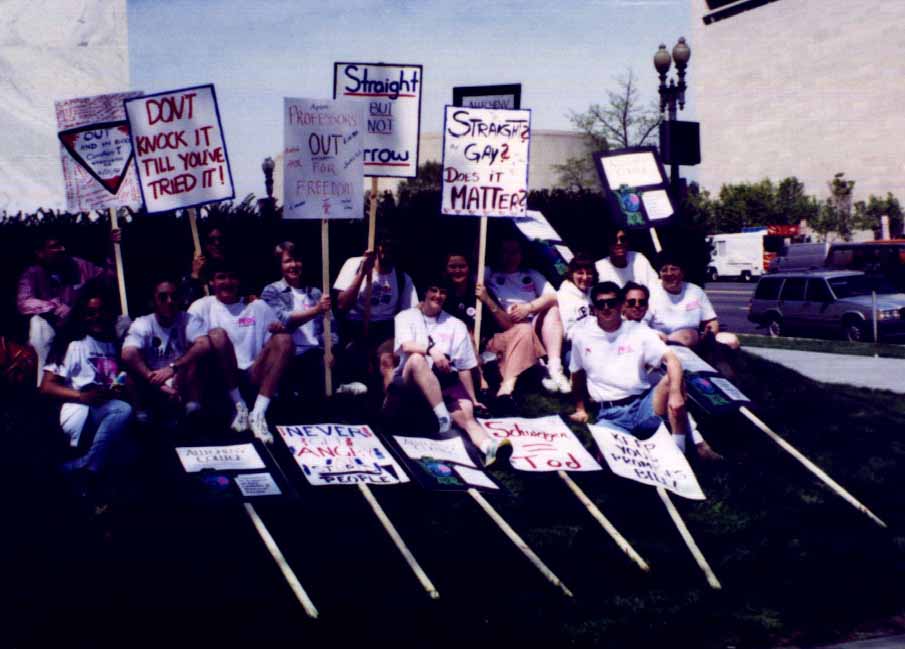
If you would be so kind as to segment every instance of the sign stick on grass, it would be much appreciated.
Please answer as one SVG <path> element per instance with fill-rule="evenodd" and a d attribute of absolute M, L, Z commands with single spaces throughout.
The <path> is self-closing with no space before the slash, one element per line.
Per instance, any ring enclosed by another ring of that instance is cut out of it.
<path fill-rule="evenodd" d="M 488 221 L 486 216 L 482 216 L 480 220 L 479 250 L 478 254 L 477 276 L 477 282 L 484 284 L 487 230 Z M 474 325 L 474 331 L 475 349 L 480 350 L 480 336 L 482 316 L 482 303 L 480 299 L 476 299 Z"/>
<path fill-rule="evenodd" d="M 490 504 L 483 497 L 475 488 L 469 488 L 468 493 L 490 517 L 504 533 L 544 576 L 551 583 L 561 589 L 566 596 L 573 597 L 572 593 L 560 579 L 548 568 L 538 556 Z"/>
<path fill-rule="evenodd" d="M 129 315 L 124 275 L 124 271 L 121 246 L 120 242 L 114 242 L 114 256 L 122 315 L 127 316 Z M 116 208 L 110 207 L 108 210 L 111 226 L 111 230 L 116 230 L 118 227 Z"/>
<path fill-rule="evenodd" d="M 433 599 L 438 599 L 440 595 L 392 523 L 367 485 L 363 483 L 358 483 L 358 487 L 385 529 L 427 593 Z"/>
<path fill-rule="evenodd" d="M 330 312 L 323 314 L 324 371 L 325 373 L 325 393 L 327 397 L 332 396 L 333 391 L 332 384 L 332 343 L 331 320 L 332 308 Z M 322 257 L 322 290 L 324 296 L 330 296 L 329 265 L 329 228 L 327 219 L 323 219 L 321 231 L 322 237 L 321 245 Z"/>
<path fill-rule="evenodd" d="M 369 211 L 368 238 L 367 249 L 375 251 L 376 237 L 376 222 L 378 198 L 378 187 L 379 179 L 375 176 L 372 180 L 370 196 Z M 365 279 L 365 301 L 363 319 L 363 328 L 364 336 L 367 336 L 369 322 L 371 311 L 371 298 L 373 289 L 372 282 L 372 273 L 368 273 Z M 397 287 L 401 295 L 403 287 Z"/>
<path fill-rule="evenodd" d="M 287 582 L 308 616 L 314 619 L 318 618 L 319 613 L 290 566 L 270 533 L 252 505 L 244 502 L 244 507 L 255 528 Z"/>
<path fill-rule="evenodd" d="M 886 528 L 886 523 L 875 515 L 833 479 L 785 440 L 772 430 L 746 407 L 742 406 L 739 411 L 784 450 L 791 455 L 842 498 L 858 510 L 866 515 L 881 527 Z"/>
<path fill-rule="evenodd" d="M 566 484 L 588 511 L 600 524 L 616 543 L 619 548 L 635 562 L 642 571 L 649 572 L 650 568 L 646 562 L 634 549 L 630 544 L 603 514 L 599 509 L 571 478 L 565 471 L 559 471 L 558 475 Z"/>
<path fill-rule="evenodd" d="M 671 500 L 666 490 L 662 487 L 657 487 L 657 492 L 664 504 L 671 518 L 691 553 L 698 565 L 704 573 L 707 581 L 711 588 L 717 590 L 721 590 L 721 585 L 709 565 L 693 538 L 688 529 Z"/>

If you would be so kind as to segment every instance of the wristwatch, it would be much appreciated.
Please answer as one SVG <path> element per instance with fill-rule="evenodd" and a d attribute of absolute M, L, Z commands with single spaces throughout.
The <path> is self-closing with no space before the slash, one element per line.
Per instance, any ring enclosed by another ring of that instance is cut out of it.
<path fill-rule="evenodd" d="M 179 369 L 178 368 L 175 362 L 170 362 L 168 365 L 169 368 L 175 372 Z"/>

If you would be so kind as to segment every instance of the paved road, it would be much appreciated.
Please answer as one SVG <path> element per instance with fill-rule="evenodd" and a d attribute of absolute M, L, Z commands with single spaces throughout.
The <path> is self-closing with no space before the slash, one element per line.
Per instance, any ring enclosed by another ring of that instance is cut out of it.
<path fill-rule="evenodd" d="M 748 321 L 747 316 L 749 300 L 753 294 L 756 283 L 722 282 L 708 282 L 705 289 L 718 315 L 721 327 L 726 330 L 741 333 L 758 333 L 754 324 Z M 759 333 L 764 333 L 762 329 Z"/>

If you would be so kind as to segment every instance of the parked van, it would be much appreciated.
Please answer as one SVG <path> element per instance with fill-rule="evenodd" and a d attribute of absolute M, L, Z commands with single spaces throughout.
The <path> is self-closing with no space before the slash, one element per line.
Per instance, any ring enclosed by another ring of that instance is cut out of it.
<path fill-rule="evenodd" d="M 829 243 L 795 243 L 786 245 L 778 256 L 772 260 L 767 272 L 784 272 L 814 270 L 824 268 L 829 248 Z"/>
<path fill-rule="evenodd" d="M 762 275 L 764 271 L 764 253 L 763 240 L 766 229 L 758 231 L 712 235 L 710 239 L 711 247 L 711 258 L 708 267 L 708 279 L 713 282 L 722 277 L 737 277 L 745 281 L 750 281 Z"/>
<path fill-rule="evenodd" d="M 842 270 L 860 270 L 869 275 L 884 277 L 900 291 L 905 292 L 905 239 L 854 243 L 835 243 L 830 247 L 826 262 L 827 268 Z"/>

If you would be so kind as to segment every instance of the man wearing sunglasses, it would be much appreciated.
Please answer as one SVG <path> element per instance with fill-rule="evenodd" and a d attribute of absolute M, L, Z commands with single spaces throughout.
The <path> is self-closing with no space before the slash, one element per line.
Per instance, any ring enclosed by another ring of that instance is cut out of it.
<path fill-rule="evenodd" d="M 678 360 L 656 333 L 642 323 L 623 319 L 624 293 L 614 282 L 601 282 L 592 287 L 591 296 L 596 316 L 594 320 L 588 319 L 574 334 L 570 366 L 576 410 L 570 417 L 575 422 L 587 422 L 586 395 L 599 404 L 598 422 L 606 422 L 630 432 L 647 419 L 669 413 L 669 418 L 677 423 L 673 435 L 685 435 L 687 427 L 684 394 L 682 390 L 683 370 Z M 646 368 L 659 366 L 663 362 L 666 366 L 666 374 L 655 387 L 650 382 Z"/>

